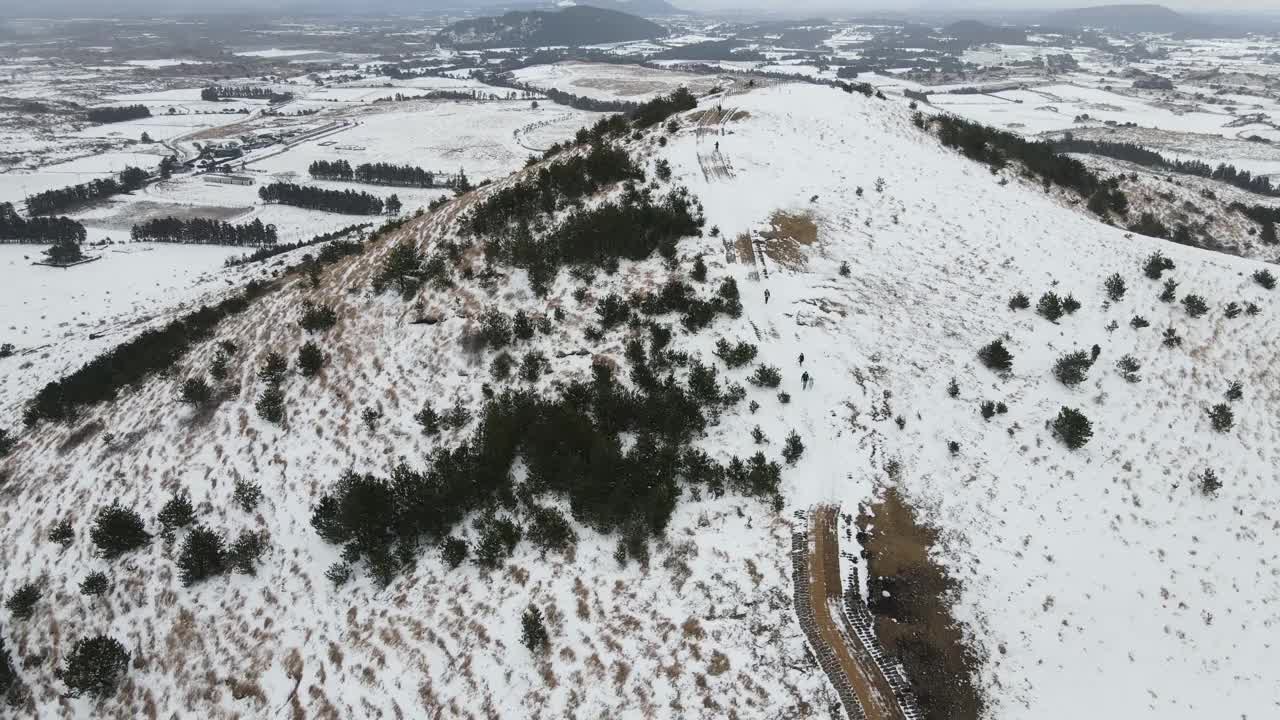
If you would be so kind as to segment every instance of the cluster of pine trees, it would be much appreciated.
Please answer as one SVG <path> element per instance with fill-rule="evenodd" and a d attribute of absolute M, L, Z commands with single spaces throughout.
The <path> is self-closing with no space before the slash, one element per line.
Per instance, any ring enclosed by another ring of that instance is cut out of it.
<path fill-rule="evenodd" d="M 470 183 L 463 170 L 456 174 L 443 174 L 410 165 L 398 165 L 387 163 L 363 163 L 353 167 L 345 160 L 330 161 L 318 160 L 309 165 L 309 174 L 316 179 L 343 181 L 353 181 L 376 184 L 405 187 L 434 188 L 449 188 L 464 192 L 470 189 Z"/>
<path fill-rule="evenodd" d="M 272 89 L 252 86 L 209 86 L 201 90 L 201 99 L 205 101 L 217 101 L 224 98 L 264 99 L 273 104 L 289 101 L 294 97 L 292 93 L 279 93 Z"/>
<path fill-rule="evenodd" d="M 0 243 L 48 243 L 69 242 L 79 244 L 87 238 L 85 228 L 78 222 L 66 217 L 40 217 L 24 218 L 17 212 L 12 203 L 0 203 Z"/>
<path fill-rule="evenodd" d="M 31 215 L 47 215 L 62 212 L 81 204 L 122 193 L 131 192 L 140 188 L 150 176 L 148 172 L 140 168 L 129 166 L 120 172 L 117 178 L 96 179 L 85 183 L 44 191 L 27 197 L 25 201 L 27 212 Z"/>
<path fill-rule="evenodd" d="M 539 214 L 550 213 L 583 197 L 595 193 L 607 185 L 629 179 L 643 180 L 643 172 L 626 151 L 606 143 L 595 143 L 586 154 L 574 156 L 541 168 L 536 175 L 492 193 L 477 205 L 468 219 L 469 230 L 475 235 L 492 235 L 501 233 L 515 226 L 527 223 Z"/>
<path fill-rule="evenodd" d="M 259 196 L 264 202 L 286 204 L 311 209 L 345 214 L 368 215 L 381 214 L 384 209 L 384 203 L 382 199 L 368 193 L 348 190 L 332 190 L 281 182 L 276 182 L 259 188 Z"/>
<path fill-rule="evenodd" d="M 386 477 L 346 472 L 313 509 L 311 524 L 324 540 L 344 546 L 344 558 L 351 562 L 365 560 L 378 580 L 389 582 L 400 569 L 412 563 L 423 546 L 442 545 L 452 530 L 471 512 L 481 515 L 480 538 L 473 551 L 479 563 L 498 566 L 524 537 L 550 550 L 572 542 L 573 530 L 558 512 L 538 505 L 535 499 L 546 494 L 567 497 L 574 519 L 598 531 L 620 533 L 623 556 L 645 557 L 648 539 L 663 535 L 684 486 L 705 488 L 718 496 L 728 488 L 751 496 L 770 497 L 777 493 L 781 467 L 760 454 L 745 461 L 736 457 L 724 466 L 690 444 L 724 402 L 713 372 L 698 391 L 671 378 L 660 381 L 652 366 L 664 361 L 640 347 L 628 357 L 652 379 L 634 391 L 620 384 L 610 363 L 595 363 L 592 378 L 569 386 L 560 399 L 547 399 L 526 391 L 508 391 L 489 400 L 470 439 L 452 450 L 440 450 L 428 456 L 422 471 L 401 463 Z M 501 506 L 514 510 L 516 497 L 524 498 L 525 526 L 495 513 Z M 518 457 L 527 471 L 524 483 L 517 489 L 511 469 Z M 635 441 L 625 450 L 620 437 L 633 434 Z M 424 423 L 424 432 L 438 431 L 436 422 Z M 439 420 L 437 412 L 423 413 L 430 419 Z"/>
<path fill-rule="evenodd" d="M 148 241 L 199 244 L 238 245 L 273 245 L 277 238 L 276 227 L 255 219 L 251 222 L 242 224 L 233 224 L 214 219 L 165 217 L 154 219 L 133 226 L 131 236 L 134 241 Z"/>
<path fill-rule="evenodd" d="M 951 115 L 937 115 L 927 118 L 917 112 L 913 118 L 920 128 L 937 127 L 939 140 L 946 146 L 957 149 L 971 159 L 985 163 L 997 169 L 1005 167 L 1010 160 L 1020 162 L 1028 172 L 1041 178 L 1047 184 L 1054 184 L 1073 190 L 1087 199 L 1103 186 L 1103 182 L 1080 161 L 1057 153 L 1053 144 L 1037 141 L 1029 141 L 1015 134 Z"/>
<path fill-rule="evenodd" d="M 1228 207 L 1232 210 L 1243 214 L 1261 225 L 1260 241 L 1264 244 L 1272 245 L 1278 243 L 1277 226 L 1280 222 L 1280 208 L 1261 205 L 1246 205 L 1238 202 L 1234 202 Z"/>
<path fill-rule="evenodd" d="M 44 420 L 56 421 L 73 418 L 83 408 L 96 403 L 113 399 L 122 387 L 140 381 L 152 374 L 169 368 L 196 342 L 206 338 L 223 318 L 244 312 L 250 302 L 266 292 L 265 285 L 252 281 L 242 293 L 230 297 L 213 306 L 204 306 L 159 328 L 146 330 L 135 338 L 104 352 L 76 371 L 43 387 L 24 408 L 24 424 L 33 426 Z"/>
<path fill-rule="evenodd" d="M 1169 159 L 1159 153 L 1135 144 L 1076 139 L 1068 132 L 1063 139 L 1052 143 L 1058 153 L 1079 153 L 1099 155 L 1177 173 L 1218 180 L 1247 191 L 1268 196 L 1280 196 L 1280 188 L 1273 185 L 1267 176 L 1253 176 L 1249 171 L 1238 169 L 1233 165 L 1222 163 L 1215 167 L 1201 161 Z"/>
<path fill-rule="evenodd" d="M 151 117 L 151 110 L 146 105 L 136 104 L 136 105 L 95 108 L 87 110 L 87 119 L 91 122 L 106 124 L 144 118 Z"/>
<path fill-rule="evenodd" d="M 227 259 L 223 264 L 227 267 L 232 267 L 264 260 L 294 250 L 330 241 L 371 227 L 369 223 L 361 223 L 347 226 L 343 228 L 316 236 L 308 240 L 291 243 L 265 245 L 247 255 Z M 359 247 L 359 241 L 338 241 L 343 243 Z M 329 250 L 327 246 L 322 252 Z"/>

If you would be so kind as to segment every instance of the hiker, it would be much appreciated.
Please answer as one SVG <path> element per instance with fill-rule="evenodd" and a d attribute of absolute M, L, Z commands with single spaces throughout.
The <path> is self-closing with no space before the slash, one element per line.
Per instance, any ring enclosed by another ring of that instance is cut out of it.
<path fill-rule="evenodd" d="M 801 380 L 802 378 L 802 389 L 807 389 L 810 381 L 810 377 L 807 371 L 802 374 Z"/>
<path fill-rule="evenodd" d="M 764 291 L 764 298 L 765 304 L 767 304 L 770 298 L 770 292 L 767 288 Z"/>
<path fill-rule="evenodd" d="M 715 151 L 718 152 L 719 150 L 719 143 L 717 140 L 715 143 Z"/>
<path fill-rule="evenodd" d="M 799 363 L 802 367 L 804 362 L 805 358 L 805 357 L 804 353 L 800 353 L 798 358 L 799 362 Z"/>

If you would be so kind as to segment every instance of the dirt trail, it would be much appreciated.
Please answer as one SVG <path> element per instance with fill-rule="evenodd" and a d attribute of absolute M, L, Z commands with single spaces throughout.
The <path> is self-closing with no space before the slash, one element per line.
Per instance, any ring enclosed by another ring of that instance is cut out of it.
<path fill-rule="evenodd" d="M 823 665 L 845 703 L 848 717 L 872 720 L 910 720 L 916 714 L 904 712 L 895 698 L 895 693 L 870 650 L 851 626 L 844 610 L 839 564 L 838 513 L 834 506 L 818 506 L 811 511 L 805 540 L 806 550 L 803 564 L 806 571 L 807 593 L 797 592 L 797 611 Z"/>

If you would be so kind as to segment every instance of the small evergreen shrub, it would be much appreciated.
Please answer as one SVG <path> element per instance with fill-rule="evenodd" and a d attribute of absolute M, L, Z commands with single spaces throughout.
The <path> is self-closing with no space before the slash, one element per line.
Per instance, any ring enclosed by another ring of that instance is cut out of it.
<path fill-rule="evenodd" d="M 222 537 L 214 531 L 198 525 L 186 536 L 177 561 L 182 585 L 188 586 L 205 579 L 221 574 L 226 569 L 227 555 Z"/>
<path fill-rule="evenodd" d="M 1162 291 L 1158 297 L 1162 302 L 1171 303 L 1176 300 L 1176 294 L 1178 283 L 1172 279 L 1166 279 L 1163 285 Z"/>
<path fill-rule="evenodd" d="M 198 407 L 203 406 L 208 404 L 212 397 L 212 390 L 203 378 L 196 377 L 192 377 L 185 380 L 181 388 L 180 397 L 181 402 Z"/>
<path fill-rule="evenodd" d="M 35 583 L 28 582 L 18 587 L 10 597 L 6 599 L 5 606 L 15 621 L 24 621 L 33 617 L 35 605 L 43 595 L 40 589 Z"/>
<path fill-rule="evenodd" d="M 1130 383 L 1136 383 L 1140 381 L 1140 375 L 1141 363 L 1130 354 L 1126 354 L 1119 359 L 1116 364 L 1117 369 L 1125 380 Z"/>
<path fill-rule="evenodd" d="M 1051 291 L 1043 294 L 1037 303 L 1036 312 L 1053 323 L 1062 317 L 1065 312 L 1062 305 L 1062 301 L 1056 293 Z"/>
<path fill-rule="evenodd" d="M 186 527 L 194 521 L 194 508 L 188 496 L 184 493 L 179 493 L 170 498 L 162 507 L 157 516 L 157 520 L 167 535 L 171 535 L 175 529 Z"/>
<path fill-rule="evenodd" d="M 781 373 L 777 367 L 763 364 L 757 366 L 755 371 L 747 380 L 758 387 L 777 388 L 781 382 Z"/>
<path fill-rule="evenodd" d="M 231 545 L 227 554 L 227 559 L 237 572 L 251 575 L 256 574 L 256 563 L 266 549 L 266 534 L 243 530 Z"/>
<path fill-rule="evenodd" d="M 531 652 L 538 653 L 544 651 L 550 642 L 541 611 L 535 606 L 531 604 L 523 614 L 521 624 L 522 628 L 521 639 L 522 644 Z"/>
<path fill-rule="evenodd" d="M 283 355 L 277 352 L 271 352 L 266 357 L 262 366 L 259 371 L 259 378 L 268 384 L 274 386 L 279 385 L 283 380 L 287 371 L 287 363 Z"/>
<path fill-rule="evenodd" d="M 1243 386 L 1240 380 L 1234 380 L 1229 385 L 1225 395 L 1226 399 L 1233 402 L 1241 399 L 1243 395 Z"/>
<path fill-rule="evenodd" d="M 145 531 L 141 517 L 133 510 L 114 503 L 109 507 L 100 511 L 90 532 L 91 540 L 103 558 L 112 559 L 148 543 L 152 536 Z"/>
<path fill-rule="evenodd" d="M 978 352 L 978 357 L 987 368 L 1002 372 L 1006 372 L 1012 369 L 1013 356 L 999 338 L 981 348 Z"/>
<path fill-rule="evenodd" d="M 960 389 L 956 378 L 952 377 L 947 386 L 947 394 L 952 398 L 957 398 L 960 393 Z"/>
<path fill-rule="evenodd" d="M 1218 432 L 1226 432 L 1232 429 L 1234 425 L 1234 415 L 1229 406 L 1224 403 L 1218 403 L 1208 410 L 1208 413 L 1213 429 Z"/>
<path fill-rule="evenodd" d="M 238 506 L 246 512 L 253 512 L 261 501 L 263 494 L 260 485 L 246 479 L 241 478 L 237 478 L 234 484 L 233 499 Z"/>
<path fill-rule="evenodd" d="M 1276 278 L 1268 269 L 1261 269 L 1253 273 L 1252 278 L 1257 284 L 1268 290 L 1273 290 L 1276 286 Z"/>
<path fill-rule="evenodd" d="M 256 413 L 266 421 L 277 424 L 283 420 L 284 414 L 284 393 L 277 384 L 271 384 L 260 394 L 255 404 Z"/>
<path fill-rule="evenodd" d="M 300 374 L 306 377 L 312 377 L 318 374 L 325 363 L 326 359 L 324 354 L 317 344 L 309 340 L 299 349 L 297 364 Z"/>
<path fill-rule="evenodd" d="M 1193 318 L 1198 318 L 1207 313 L 1209 308 L 1204 300 L 1201 296 L 1193 294 L 1189 294 L 1183 297 L 1182 303 L 1187 313 Z"/>
<path fill-rule="evenodd" d="M 1162 344 L 1166 347 L 1170 348 L 1182 346 L 1182 339 L 1174 328 L 1171 327 L 1164 330 Z"/>
<path fill-rule="evenodd" d="M 64 548 L 69 547 L 72 542 L 74 537 L 74 532 L 70 518 L 65 518 L 53 526 L 49 531 L 48 536 L 49 541 L 58 544 Z"/>
<path fill-rule="evenodd" d="M 1126 285 L 1122 275 L 1115 273 L 1106 278 L 1104 285 L 1108 298 L 1114 302 L 1121 300 L 1126 292 Z"/>
<path fill-rule="evenodd" d="M 79 639 L 65 659 L 65 666 L 59 672 L 60 679 L 68 686 L 71 698 L 87 694 L 100 699 L 113 695 L 129 666 L 131 656 L 120 642 L 106 635 Z"/>
<path fill-rule="evenodd" d="M 1207 497 L 1215 496 L 1221 488 L 1222 484 L 1214 470 L 1210 468 L 1206 468 L 1204 472 L 1199 476 L 1198 481 L 1199 489 L 1202 494 Z"/>
<path fill-rule="evenodd" d="M 1009 309 L 1014 311 L 1026 309 L 1030 307 L 1030 300 L 1026 294 L 1018 290 L 1011 298 L 1008 303 Z"/>
<path fill-rule="evenodd" d="M 104 572 L 98 571 L 94 571 L 85 576 L 79 587 L 81 594 L 86 596 L 95 597 L 103 595 L 110 590 L 110 582 L 108 577 Z"/>
<path fill-rule="evenodd" d="M 1092 424 L 1084 414 L 1075 409 L 1063 406 L 1053 424 L 1053 432 L 1069 449 L 1074 450 L 1083 447 L 1093 435 Z"/>
<path fill-rule="evenodd" d="M 1174 262 L 1157 251 L 1148 257 L 1144 263 L 1143 267 L 1144 273 L 1148 278 L 1155 280 L 1160 280 L 1164 272 L 1175 268 Z"/>
<path fill-rule="evenodd" d="M 787 464 L 792 465 L 800 458 L 804 451 L 805 447 L 800 437 L 796 431 L 792 430 L 786 438 L 782 452 L 782 455 Z"/>
<path fill-rule="evenodd" d="M 754 360 L 758 352 L 757 347 L 753 344 L 741 341 L 732 345 L 725 338 L 720 338 L 716 343 L 714 354 L 723 361 L 731 368 L 736 368 L 747 364 Z"/>
<path fill-rule="evenodd" d="M 1150 323 L 1142 316 L 1136 315 L 1130 320 L 1130 324 L 1133 329 L 1140 329 L 1149 327 Z"/>
<path fill-rule="evenodd" d="M 336 313 L 331 307 L 323 305 L 317 305 L 310 301 L 305 301 L 302 306 L 302 316 L 299 322 L 300 326 L 309 333 L 328 330 L 335 326 L 337 321 Z"/>
<path fill-rule="evenodd" d="M 442 558 L 447 566 L 451 569 L 457 569 L 466 558 L 468 551 L 467 543 L 461 539 L 454 536 L 448 536 L 441 544 L 441 552 Z"/>
<path fill-rule="evenodd" d="M 1092 364 L 1090 357 L 1083 351 L 1075 351 L 1060 357 L 1055 363 L 1053 372 L 1056 378 L 1066 386 L 1075 386 L 1087 379 L 1087 372 Z"/>

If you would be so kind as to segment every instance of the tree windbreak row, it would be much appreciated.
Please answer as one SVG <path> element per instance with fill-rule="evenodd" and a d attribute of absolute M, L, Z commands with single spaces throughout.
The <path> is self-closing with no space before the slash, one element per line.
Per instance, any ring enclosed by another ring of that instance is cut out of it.
<path fill-rule="evenodd" d="M 316 179 L 339 181 L 353 181 L 366 183 L 405 187 L 436 188 L 447 188 L 464 192 L 470 189 L 470 183 L 461 169 L 458 173 L 441 173 L 410 165 L 398 165 L 386 163 L 363 163 L 353 167 L 345 160 L 330 161 L 316 160 L 309 166 L 309 174 Z"/>
<path fill-rule="evenodd" d="M 25 218 L 18 213 L 11 202 L 0 203 L 0 243 L 57 243 L 61 242 L 82 243 L 86 237 L 85 228 L 78 222 L 66 217 L 37 217 Z"/>
<path fill-rule="evenodd" d="M 151 117 L 151 110 L 145 105 L 137 104 L 135 105 L 94 108 L 87 111 L 87 119 L 91 122 L 103 124 L 121 122 L 142 118 Z"/>
<path fill-rule="evenodd" d="M 1215 167 L 1199 160 L 1180 160 L 1167 158 L 1159 153 L 1135 144 L 1077 139 L 1067 132 L 1063 139 L 1052 143 L 1055 150 L 1061 153 L 1077 153 L 1099 155 L 1172 172 L 1217 180 L 1247 191 L 1272 197 L 1280 196 L 1280 187 L 1274 186 L 1266 175 L 1255 176 L 1250 171 L 1239 169 L 1230 164 L 1221 163 Z"/>
<path fill-rule="evenodd" d="M 307 186 L 281 182 L 276 182 L 259 188 L 259 196 L 264 202 L 285 204 L 304 208 L 345 214 L 366 215 L 381 214 L 384 209 L 384 203 L 382 199 L 368 193 L 349 190 L 330 190 L 312 186 Z"/>
<path fill-rule="evenodd" d="M 269 88 L 250 86 L 209 86 L 201 90 L 201 99 L 207 101 L 217 101 L 224 98 L 259 99 L 264 99 L 274 104 L 288 101 L 293 99 L 293 94 L 287 92 L 281 93 Z"/>
<path fill-rule="evenodd" d="M 153 219 L 134 226 L 131 231 L 132 240 L 194 244 L 245 245 L 273 245 L 278 238 L 275 225 L 265 224 L 259 219 L 243 224 L 233 224 L 218 220 L 198 218 L 183 219 L 174 217 Z"/>
<path fill-rule="evenodd" d="M 115 178 L 102 178 L 79 184 L 40 192 L 26 198 L 25 203 L 28 215 L 46 215 L 63 212 L 85 203 L 106 198 L 117 194 L 131 192 L 142 187 L 150 176 L 148 172 L 140 168 L 128 166 Z"/>

